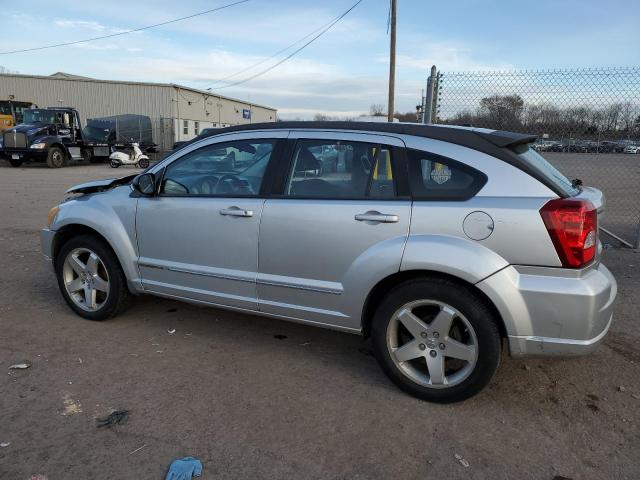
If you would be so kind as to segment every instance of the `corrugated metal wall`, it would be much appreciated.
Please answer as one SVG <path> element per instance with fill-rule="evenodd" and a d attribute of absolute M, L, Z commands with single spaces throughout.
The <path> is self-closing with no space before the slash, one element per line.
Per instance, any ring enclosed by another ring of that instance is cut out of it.
<path fill-rule="evenodd" d="M 8 99 L 11 94 L 15 100 L 32 101 L 40 107 L 59 106 L 71 106 L 79 111 L 84 126 L 87 118 L 101 117 L 129 113 L 147 115 L 152 119 L 154 141 L 163 149 L 170 148 L 174 132 L 166 132 L 161 118 L 171 118 L 172 87 L 142 84 L 144 85 L 97 81 L 72 80 L 14 75 L 0 75 L 0 99 Z"/>
<path fill-rule="evenodd" d="M 170 150 L 175 140 L 187 140 L 195 136 L 195 121 L 200 122 L 199 131 L 209 126 L 233 125 L 276 120 L 276 110 L 230 98 L 220 97 L 207 93 L 188 90 L 167 85 L 126 83 L 86 79 L 0 74 L 0 99 L 9 99 L 12 94 L 17 101 L 31 101 L 40 107 L 59 106 L 68 106 L 76 108 L 80 114 L 83 126 L 88 118 L 102 117 L 129 113 L 150 116 L 153 128 L 153 137 L 160 150 Z M 188 122 L 188 134 L 184 133 L 184 121 Z M 243 118 L 244 111 L 250 111 L 250 118 Z"/>

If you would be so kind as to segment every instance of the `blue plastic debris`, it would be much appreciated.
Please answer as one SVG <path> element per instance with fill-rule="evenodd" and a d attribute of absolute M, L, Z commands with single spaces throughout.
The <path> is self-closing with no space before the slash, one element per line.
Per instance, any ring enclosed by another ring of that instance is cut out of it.
<path fill-rule="evenodd" d="M 201 461 L 193 457 L 185 457 L 183 458 L 174 460 L 170 465 L 165 480 L 191 480 L 193 476 L 198 477 L 201 475 L 203 467 Z"/>

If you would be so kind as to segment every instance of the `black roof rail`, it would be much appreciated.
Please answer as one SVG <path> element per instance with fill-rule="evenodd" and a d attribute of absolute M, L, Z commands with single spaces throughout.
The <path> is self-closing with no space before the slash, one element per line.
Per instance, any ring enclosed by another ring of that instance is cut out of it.
<path fill-rule="evenodd" d="M 478 138 L 482 139 L 499 148 L 506 148 L 534 142 L 537 137 L 533 135 L 505 131 L 468 128 L 449 125 L 431 125 L 408 123 L 400 123 L 349 121 L 284 121 L 282 122 L 270 122 L 239 125 L 219 129 L 202 137 L 242 131 L 273 129 L 300 129 L 368 131 L 393 134 L 403 134 L 445 141 L 478 149 Z"/>

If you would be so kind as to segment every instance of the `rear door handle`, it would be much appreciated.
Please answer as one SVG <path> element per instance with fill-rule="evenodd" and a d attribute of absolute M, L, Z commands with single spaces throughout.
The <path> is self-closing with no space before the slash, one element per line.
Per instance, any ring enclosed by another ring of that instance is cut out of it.
<path fill-rule="evenodd" d="M 253 211 L 251 210 L 240 209 L 239 207 L 233 206 L 228 208 L 220 210 L 220 214 L 225 216 L 246 217 L 253 217 Z"/>
<path fill-rule="evenodd" d="M 355 220 L 358 221 L 370 222 L 387 223 L 396 223 L 399 221 L 399 217 L 397 215 L 389 214 L 384 214 L 377 211 L 369 211 L 362 214 L 355 215 Z"/>

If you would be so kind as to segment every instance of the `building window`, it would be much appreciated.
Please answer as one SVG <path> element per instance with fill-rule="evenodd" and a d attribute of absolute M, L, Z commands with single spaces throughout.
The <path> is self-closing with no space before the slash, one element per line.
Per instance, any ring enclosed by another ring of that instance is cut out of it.
<path fill-rule="evenodd" d="M 198 121 L 194 121 L 194 134 L 197 136 L 199 133 L 199 123 Z"/>
<path fill-rule="evenodd" d="M 184 135 L 188 135 L 189 133 L 188 122 L 189 124 L 188 120 L 184 120 L 183 123 L 183 133 Z"/>

